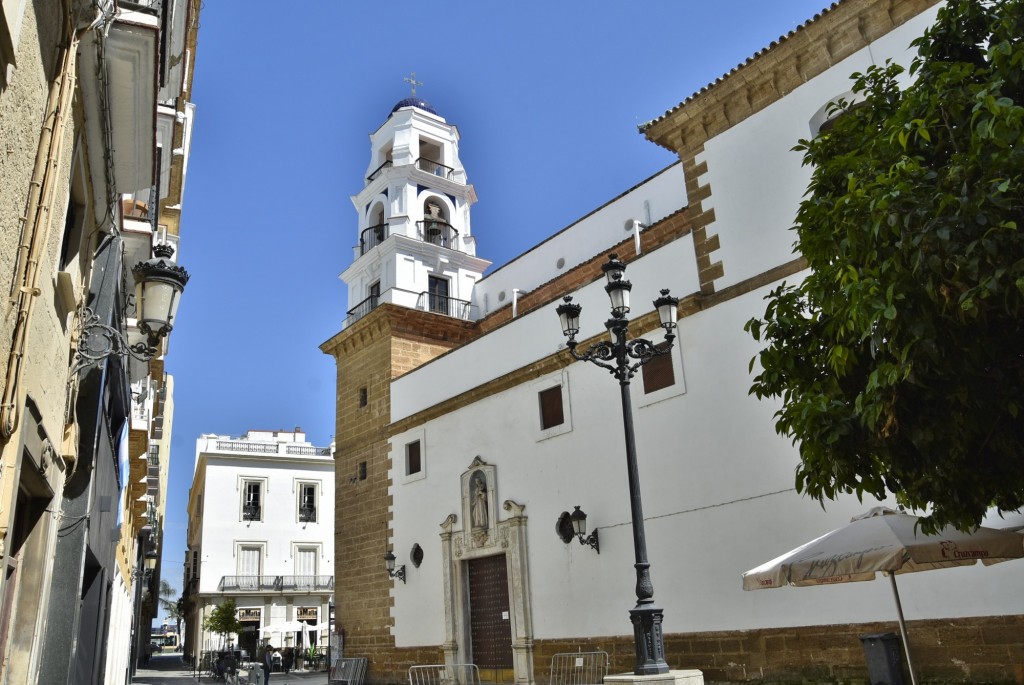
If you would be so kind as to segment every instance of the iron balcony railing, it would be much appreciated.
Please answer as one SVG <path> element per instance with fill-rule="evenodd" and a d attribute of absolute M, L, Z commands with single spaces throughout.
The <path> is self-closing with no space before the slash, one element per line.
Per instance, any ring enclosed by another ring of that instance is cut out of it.
<path fill-rule="evenodd" d="M 318 447 L 306 445 L 285 445 L 285 453 L 290 455 L 313 456 L 331 456 L 330 447 Z"/>
<path fill-rule="evenodd" d="M 257 521 L 261 520 L 261 505 L 253 504 L 243 506 L 243 520 L 248 521 Z"/>
<path fill-rule="evenodd" d="M 219 584 L 219 589 L 223 591 L 230 590 L 275 590 L 279 588 L 279 580 L 280 576 L 266 576 L 244 575 L 242 576 L 223 576 Z"/>
<path fill-rule="evenodd" d="M 380 295 L 372 295 L 359 303 L 347 312 L 347 324 L 349 325 L 360 319 L 378 306 L 380 299 Z"/>
<path fill-rule="evenodd" d="M 287 575 L 266 576 L 244 575 L 222 576 L 219 586 L 219 591 L 244 591 L 265 590 L 278 591 L 299 590 L 328 591 L 334 589 L 334 577 L 327 575 L 301 575 L 297 576 Z"/>
<path fill-rule="evenodd" d="M 217 449 L 220 450 L 267 454 L 276 454 L 278 451 L 278 443 L 255 442 L 240 440 L 235 440 L 231 441 L 217 441 Z"/>
<path fill-rule="evenodd" d="M 316 510 L 315 506 L 302 506 L 299 511 L 299 522 L 316 522 Z"/>
<path fill-rule="evenodd" d="M 146 11 L 159 14 L 162 4 L 162 0 L 119 0 L 118 4 L 125 9 L 134 9 Z"/>
<path fill-rule="evenodd" d="M 421 157 L 416 160 L 416 166 L 421 170 L 425 171 L 430 174 L 449 180 L 454 180 L 454 176 L 455 170 L 436 161 Z"/>
<path fill-rule="evenodd" d="M 443 221 L 434 219 L 416 222 L 419 237 L 422 241 L 451 249 L 455 249 L 455 244 L 458 233 L 451 225 Z"/>
<path fill-rule="evenodd" d="M 419 297 L 418 308 L 428 311 L 464 320 L 469 320 L 472 306 L 470 302 L 435 293 L 422 292 Z"/>
<path fill-rule="evenodd" d="M 309 575 L 301 576 L 280 576 L 280 589 L 285 590 L 301 589 L 310 590 L 332 590 L 334 587 L 334 576 L 320 575 L 313 576 Z"/>
<path fill-rule="evenodd" d="M 388 223 L 383 223 L 368 228 L 362 231 L 360 239 L 360 255 L 366 254 L 366 252 L 380 244 L 388 235 Z"/>
<path fill-rule="evenodd" d="M 420 157 L 414 163 L 417 168 L 430 174 L 448 180 L 455 181 L 455 169 L 428 158 Z M 383 163 L 366 178 L 368 184 L 377 179 L 385 170 L 394 166 L 393 161 L 389 160 Z"/>
<path fill-rule="evenodd" d="M 261 454 L 280 454 L 306 456 L 331 456 L 330 447 L 318 447 L 310 445 L 298 445 L 286 443 L 250 441 L 246 440 L 234 440 L 228 441 L 218 440 L 216 444 L 216 450 Z"/>
<path fill-rule="evenodd" d="M 344 326 L 349 327 L 368 314 L 380 304 L 391 303 L 401 306 L 440 314 L 464 320 L 475 320 L 477 316 L 476 307 L 467 301 L 454 298 L 441 294 L 432 294 L 428 292 L 422 292 L 410 291 L 398 288 L 391 288 L 379 295 L 374 295 L 367 298 L 348 311 Z"/>
<path fill-rule="evenodd" d="M 376 179 L 384 170 L 393 166 L 393 163 L 390 159 L 382 164 L 370 174 L 367 178 L 367 183 L 369 183 Z"/>

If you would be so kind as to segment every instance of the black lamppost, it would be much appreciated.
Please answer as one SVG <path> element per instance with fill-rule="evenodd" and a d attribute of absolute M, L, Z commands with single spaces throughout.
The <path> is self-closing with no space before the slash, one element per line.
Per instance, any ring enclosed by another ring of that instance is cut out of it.
<path fill-rule="evenodd" d="M 660 346 L 642 338 L 627 339 L 630 283 L 622 278 L 627 265 L 611 253 L 608 262 L 602 267 L 607 279 L 606 291 L 611 301 L 611 319 L 605 323 L 611 340 L 594 343 L 583 353 L 577 352 L 576 336 L 579 331 L 579 318 L 582 307 L 567 296 L 557 310 L 569 350 L 575 359 L 590 362 L 608 370 L 619 381 L 624 427 L 635 560 L 637 606 L 629 611 L 634 630 L 636 662 L 634 673 L 638 675 L 663 674 L 670 670 L 666 662 L 662 629 L 663 611 L 654 602 L 647 555 L 630 394 L 630 380 L 641 366 L 656 357 L 670 353 L 675 334 L 679 298 L 671 297 L 665 289 L 654 303 L 665 332 L 665 344 Z"/>

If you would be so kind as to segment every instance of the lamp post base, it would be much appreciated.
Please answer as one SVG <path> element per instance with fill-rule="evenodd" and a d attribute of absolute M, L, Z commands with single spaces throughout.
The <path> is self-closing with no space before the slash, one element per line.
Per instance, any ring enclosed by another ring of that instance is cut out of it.
<path fill-rule="evenodd" d="M 634 628 L 636 663 L 634 674 L 638 676 L 656 675 L 668 673 L 670 669 L 665 659 L 664 644 L 662 630 L 663 613 L 661 608 L 650 605 L 641 605 L 629 611 Z"/>
<path fill-rule="evenodd" d="M 665 673 L 652 675 L 639 675 L 631 673 L 607 675 L 604 679 L 605 685 L 704 685 L 703 673 L 699 670 L 692 669 L 684 670 L 671 670 Z"/>

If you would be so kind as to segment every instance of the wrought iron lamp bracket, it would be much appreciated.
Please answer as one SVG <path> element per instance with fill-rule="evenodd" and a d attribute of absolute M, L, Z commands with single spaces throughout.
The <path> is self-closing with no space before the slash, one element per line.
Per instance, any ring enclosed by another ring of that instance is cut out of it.
<path fill-rule="evenodd" d="M 588 536 L 584 536 L 580 534 L 577 534 L 577 538 L 581 545 L 588 546 L 595 550 L 600 555 L 598 528 L 596 529 Z"/>
<path fill-rule="evenodd" d="M 112 355 L 124 357 L 130 356 L 140 361 L 147 362 L 156 355 L 156 347 L 140 342 L 133 345 L 129 344 L 122 333 L 112 326 L 102 323 L 99 316 L 86 306 L 82 311 L 80 319 L 81 325 L 76 351 L 77 362 L 72 369 L 73 374 Z"/>
<path fill-rule="evenodd" d="M 576 360 L 589 362 L 606 369 L 620 382 L 627 382 L 634 377 L 639 368 L 653 359 L 670 353 L 675 335 L 669 332 L 665 337 L 666 347 L 660 348 L 657 344 L 643 338 L 637 338 L 615 344 L 605 341 L 595 343 L 581 353 L 577 351 L 577 342 L 571 338 L 567 344 L 569 351 Z M 629 358 L 637 360 L 634 364 L 628 363 Z"/>

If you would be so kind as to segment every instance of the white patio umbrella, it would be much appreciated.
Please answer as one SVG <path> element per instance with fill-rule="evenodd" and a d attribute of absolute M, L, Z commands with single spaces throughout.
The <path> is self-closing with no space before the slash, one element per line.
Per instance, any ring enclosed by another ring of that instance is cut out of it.
<path fill-rule="evenodd" d="M 905 622 L 895 579 L 896 574 L 975 564 L 979 559 L 987 564 L 1024 557 L 1024 536 L 1018 532 L 981 527 L 971 533 L 963 533 L 951 527 L 944 528 L 935 535 L 925 535 L 917 530 L 920 519 L 915 516 L 878 506 L 847 524 L 743 574 L 743 590 L 771 589 L 788 585 L 802 586 L 873 580 L 879 571 L 889 576 L 897 610 L 899 625 L 912 683 L 917 685 L 908 645 Z"/>
<path fill-rule="evenodd" d="M 262 628 L 260 632 L 267 633 L 273 633 L 277 632 L 284 633 L 294 632 L 306 630 L 310 625 L 300 621 L 286 621 L 278 624 L 270 624 Z"/>

